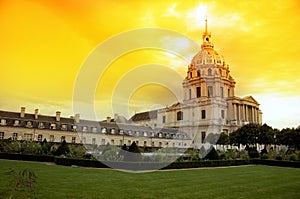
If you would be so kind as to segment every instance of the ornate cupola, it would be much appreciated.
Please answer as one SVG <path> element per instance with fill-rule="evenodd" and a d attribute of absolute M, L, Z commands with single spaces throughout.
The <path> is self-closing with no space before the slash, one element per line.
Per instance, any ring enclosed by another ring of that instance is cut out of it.
<path fill-rule="evenodd" d="M 200 51 L 195 55 L 188 66 L 187 75 L 183 82 L 184 92 L 184 101 L 188 103 L 192 102 L 199 101 L 214 97 L 215 98 L 226 98 L 234 96 L 234 91 L 235 83 L 234 79 L 230 75 L 229 66 L 225 62 L 224 57 L 215 50 L 211 38 L 211 34 L 208 30 L 207 19 L 205 21 L 205 28 L 204 32 L 202 36 L 202 42 Z"/>

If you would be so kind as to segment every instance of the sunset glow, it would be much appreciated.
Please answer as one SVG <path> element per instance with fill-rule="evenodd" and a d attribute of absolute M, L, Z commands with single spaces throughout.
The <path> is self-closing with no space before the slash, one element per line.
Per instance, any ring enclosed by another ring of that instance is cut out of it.
<path fill-rule="evenodd" d="M 257 1 L 175 1 L 98 1 L 62 0 L 58 1 L 48 0 L 1 0 L 0 5 L 0 48 L 1 56 L 0 63 L 1 69 L 0 78 L 1 90 L 0 109 L 18 112 L 21 106 L 26 106 L 28 112 L 33 113 L 34 109 L 39 108 L 42 115 L 54 115 L 57 110 L 62 111 L 62 116 L 67 117 L 74 114 L 72 108 L 72 100 L 73 90 L 77 75 L 82 65 L 88 56 L 99 44 L 117 34 L 137 28 L 164 28 L 178 32 L 201 44 L 205 18 L 208 18 L 208 28 L 211 33 L 215 49 L 222 54 L 229 65 L 231 74 L 236 82 L 236 95 L 241 97 L 251 95 L 261 103 L 261 109 L 263 113 L 263 122 L 276 128 L 293 127 L 300 125 L 300 67 L 298 55 L 300 51 L 300 17 L 299 12 L 300 4 L 298 0 L 276 1 L 263 0 Z M 130 71 L 146 64 L 159 64 L 174 70 L 184 78 L 188 62 L 181 57 L 168 52 L 150 49 L 142 49 L 121 56 L 112 63 L 99 80 L 95 97 L 95 107 L 99 120 L 112 115 L 116 112 L 111 102 L 114 95 L 114 90 L 122 77 Z M 119 103 L 128 103 L 128 114 L 171 104 L 177 99 L 168 88 L 155 84 L 151 85 L 141 85 L 136 90 L 123 92 L 131 94 L 129 99 L 122 99 L 122 95 L 118 95 L 116 99 Z M 162 43 L 167 49 L 170 44 L 193 55 L 197 53 L 191 51 L 190 46 L 179 38 L 169 38 L 162 39 Z M 130 41 L 125 41 L 120 44 L 116 44 L 116 48 L 130 45 Z M 164 73 L 167 78 L 173 78 Z M 160 71 L 151 71 L 155 74 Z M 177 88 L 182 88 L 180 83 Z"/>

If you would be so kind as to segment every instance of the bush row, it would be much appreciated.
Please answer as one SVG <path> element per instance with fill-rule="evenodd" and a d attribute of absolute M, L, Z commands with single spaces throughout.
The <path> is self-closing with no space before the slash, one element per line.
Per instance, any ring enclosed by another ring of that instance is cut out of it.
<path fill-rule="evenodd" d="M 271 160 L 257 159 L 253 159 L 252 162 L 252 164 L 266 165 L 271 166 L 289 167 L 291 167 L 300 168 L 300 161 L 292 161 L 276 160 Z"/>
<path fill-rule="evenodd" d="M 52 162 L 56 163 L 58 165 L 71 166 L 73 165 L 85 167 L 108 168 L 112 168 L 128 170 L 146 170 L 169 169 L 179 169 L 190 168 L 209 167 L 232 166 L 244 165 L 253 164 L 265 165 L 274 166 L 291 167 L 300 168 L 300 161 L 290 161 L 268 160 L 259 159 L 243 160 L 218 160 L 200 161 L 178 162 L 167 163 L 157 162 L 113 162 L 103 161 L 101 162 L 97 160 L 75 159 L 67 158 L 42 155 L 34 155 L 16 154 L 0 153 L 0 159 L 24 160 L 29 161 Z"/>
<path fill-rule="evenodd" d="M 0 159 L 4 159 L 17 160 L 34 161 L 43 162 L 53 162 L 55 161 L 55 157 L 54 156 L 42 155 L 32 155 L 24 154 L 20 154 L 14 153 L 16 154 L 8 153 L 0 153 Z"/>

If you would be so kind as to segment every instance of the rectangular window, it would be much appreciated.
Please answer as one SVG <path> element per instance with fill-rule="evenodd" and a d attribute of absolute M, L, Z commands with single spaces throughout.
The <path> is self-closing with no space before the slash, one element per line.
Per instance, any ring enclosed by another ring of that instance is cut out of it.
<path fill-rule="evenodd" d="M 193 98 L 192 97 L 192 92 L 190 88 L 189 90 L 189 99 Z"/>
<path fill-rule="evenodd" d="M 114 139 L 112 139 L 111 142 L 112 145 L 116 144 L 115 143 Z"/>
<path fill-rule="evenodd" d="M 223 110 L 221 110 L 221 118 L 224 119 L 225 117 L 225 111 Z"/>
<path fill-rule="evenodd" d="M 144 141 L 144 146 L 147 146 L 147 141 Z"/>
<path fill-rule="evenodd" d="M 222 87 L 220 87 L 220 97 L 223 98 L 224 98 L 224 88 Z"/>
<path fill-rule="evenodd" d="M 212 86 L 208 86 L 208 97 L 213 97 L 213 87 Z"/>
<path fill-rule="evenodd" d="M 0 140 L 4 139 L 4 132 L 0 132 Z"/>
<path fill-rule="evenodd" d="M 190 78 L 192 78 L 192 72 L 190 72 Z"/>
<path fill-rule="evenodd" d="M 38 141 L 41 142 L 43 137 L 43 135 L 42 134 L 38 134 Z"/>
<path fill-rule="evenodd" d="M 197 98 L 201 97 L 201 87 L 196 87 L 196 92 Z"/>
<path fill-rule="evenodd" d="M 13 138 L 11 139 L 16 140 L 18 139 L 18 133 L 13 133 Z"/>
<path fill-rule="evenodd" d="M 207 111 L 203 110 L 201 112 L 201 118 L 204 119 L 206 118 L 206 112 Z"/>
<path fill-rule="evenodd" d="M 72 137 L 72 143 L 75 144 L 76 142 L 76 137 Z"/>
<path fill-rule="evenodd" d="M 139 142 L 140 141 L 136 141 L 136 145 L 138 146 Z"/>
<path fill-rule="evenodd" d="M 119 140 L 121 141 L 119 142 L 121 147 L 123 144 L 123 140 Z"/>
<path fill-rule="evenodd" d="M 204 143 L 206 135 L 206 132 L 201 132 L 201 142 Z"/>
<path fill-rule="evenodd" d="M 105 145 L 105 139 L 102 139 L 101 141 L 101 145 Z"/>
<path fill-rule="evenodd" d="M 33 134 L 26 134 L 25 132 L 24 136 L 24 140 L 28 141 L 32 141 Z"/>
<path fill-rule="evenodd" d="M 159 142 L 159 147 L 162 147 L 162 142 Z"/>
<path fill-rule="evenodd" d="M 65 141 L 65 136 L 61 136 L 61 142 Z"/>
<path fill-rule="evenodd" d="M 154 141 L 153 143 L 152 141 L 151 146 L 154 147 L 155 145 Z"/>
<path fill-rule="evenodd" d="M 82 139 L 82 143 L 85 144 L 86 144 L 86 137 L 83 137 Z"/>
<path fill-rule="evenodd" d="M 54 135 L 50 135 L 50 139 L 49 137 L 50 142 L 54 142 Z"/>
<path fill-rule="evenodd" d="M 183 120 L 183 113 L 184 112 L 180 111 L 178 112 L 177 113 L 177 121 L 182 120 Z"/>
<path fill-rule="evenodd" d="M 128 140 L 128 145 L 131 145 L 131 140 Z"/>
<path fill-rule="evenodd" d="M 162 116 L 162 123 L 165 123 L 166 121 L 166 116 Z"/>
<path fill-rule="evenodd" d="M 96 138 L 92 138 L 92 145 L 96 145 Z"/>

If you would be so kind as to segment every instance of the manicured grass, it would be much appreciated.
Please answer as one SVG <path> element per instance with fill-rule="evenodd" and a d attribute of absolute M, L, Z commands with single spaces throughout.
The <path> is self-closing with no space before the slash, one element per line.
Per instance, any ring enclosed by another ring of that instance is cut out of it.
<path fill-rule="evenodd" d="M 36 197 L 41 198 L 140 198 L 224 198 L 300 198 L 300 169 L 294 168 L 289 168 L 265 166 L 249 166 L 218 168 L 207 168 L 187 170 L 159 171 L 144 173 L 130 173 L 113 170 L 104 170 L 92 168 L 76 168 L 52 165 L 46 165 L 45 163 L 13 161 L 9 160 L 0 160 L 0 196 L 4 198 L 9 195 L 11 189 L 8 185 L 9 176 L 6 174 L 10 167 L 15 170 L 31 169 L 37 176 Z"/>

